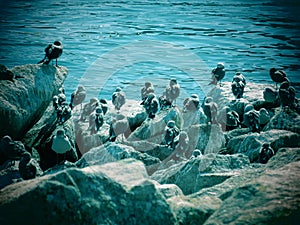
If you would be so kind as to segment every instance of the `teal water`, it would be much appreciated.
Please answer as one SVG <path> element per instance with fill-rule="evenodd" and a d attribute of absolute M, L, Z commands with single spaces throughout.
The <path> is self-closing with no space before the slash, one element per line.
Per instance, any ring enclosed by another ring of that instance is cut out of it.
<path fill-rule="evenodd" d="M 271 83 L 269 76 L 269 68 L 275 67 L 286 71 L 291 81 L 299 83 L 300 59 L 300 0 L 294 1 L 256 0 L 252 1 L 232 0 L 227 1 L 215 0 L 196 1 L 186 0 L 137 1 L 133 0 L 95 1 L 76 0 L 48 1 L 44 0 L 28 1 L 13 0 L 8 2 L 1 1 L 0 6 L 1 10 L 0 21 L 1 30 L 0 41 L 0 63 L 10 67 L 30 63 L 36 63 L 43 58 L 45 46 L 57 39 L 63 41 L 64 51 L 58 62 L 69 69 L 69 75 L 65 83 L 65 87 L 68 97 L 80 82 L 87 87 L 90 96 L 96 95 L 110 99 L 111 94 L 118 85 L 124 88 L 129 98 L 139 99 L 141 86 L 145 80 L 151 80 L 155 85 L 157 95 L 161 94 L 170 77 L 176 77 L 182 88 L 182 98 L 191 93 L 197 93 L 203 96 L 209 89 L 208 84 L 211 69 L 220 61 L 225 63 L 226 69 L 226 75 L 225 80 L 230 81 L 236 71 L 243 72 L 248 81 L 263 83 Z M 297 96 L 300 91 L 297 86 Z"/>

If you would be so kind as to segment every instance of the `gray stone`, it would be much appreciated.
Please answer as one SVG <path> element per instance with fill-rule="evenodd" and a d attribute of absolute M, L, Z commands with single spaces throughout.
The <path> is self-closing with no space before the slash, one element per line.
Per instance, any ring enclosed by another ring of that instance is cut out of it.
<path fill-rule="evenodd" d="M 242 153 L 248 156 L 251 162 L 257 162 L 258 158 L 259 149 L 261 148 L 262 144 L 266 142 L 270 144 L 272 148 L 276 151 L 280 148 L 285 147 L 300 147 L 300 135 L 289 131 L 281 130 L 269 130 L 265 132 L 257 133 L 251 133 L 235 137 L 229 140 L 227 147 L 230 153 L 234 154 L 235 153 Z"/>
<path fill-rule="evenodd" d="M 231 195 L 225 200 L 220 208 L 204 223 L 205 225 L 220 224 L 251 224 L 255 225 L 270 224 L 298 224 L 300 217 L 300 190 L 299 186 L 300 172 L 300 162 L 293 162 L 279 169 L 273 170 L 268 170 L 258 178 L 233 191 Z"/>
<path fill-rule="evenodd" d="M 176 224 L 174 215 L 164 197 L 156 187 L 157 183 L 150 180 L 142 163 L 134 160 L 123 160 L 119 162 L 106 164 L 101 166 L 93 166 L 82 169 L 77 169 L 73 168 L 51 175 L 44 176 L 31 181 L 26 181 L 11 185 L 0 192 L 0 206 L 1 216 L 0 221 L 2 225 L 26 223 L 34 225 L 37 224 L 101 224 L 146 224 Z M 11 212 L 15 215 L 19 216 L 12 216 Z"/>
<path fill-rule="evenodd" d="M 30 65 L 17 66 L 12 69 L 11 70 L 14 75 L 23 76 L 24 78 L 17 79 L 13 82 L 6 80 L 1 80 L 0 101 L 0 136 L 9 135 L 14 139 L 21 139 L 26 132 L 40 119 L 52 98 L 58 91 L 67 75 L 67 69 L 64 67 L 57 67 L 45 65 L 38 65 L 28 64 Z"/>
<path fill-rule="evenodd" d="M 158 190 L 163 194 L 166 199 L 176 196 L 183 196 L 182 190 L 176 185 L 174 184 L 163 184 L 158 186 Z"/>

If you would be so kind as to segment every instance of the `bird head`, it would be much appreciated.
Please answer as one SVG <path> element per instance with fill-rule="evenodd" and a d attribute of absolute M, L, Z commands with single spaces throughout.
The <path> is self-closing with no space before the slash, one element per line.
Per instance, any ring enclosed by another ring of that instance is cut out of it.
<path fill-rule="evenodd" d="M 217 68 L 222 69 L 224 69 L 225 68 L 224 63 L 220 62 L 217 63 Z"/>

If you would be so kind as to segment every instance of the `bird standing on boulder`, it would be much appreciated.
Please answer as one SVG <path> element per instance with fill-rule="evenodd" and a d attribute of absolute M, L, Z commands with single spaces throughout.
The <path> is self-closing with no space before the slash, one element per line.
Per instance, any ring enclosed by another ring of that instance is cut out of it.
<path fill-rule="evenodd" d="M 39 165 L 35 160 L 31 158 L 31 154 L 28 152 L 24 152 L 21 159 L 19 163 L 19 172 L 21 176 L 24 180 L 32 179 L 41 174 L 42 172 L 42 171 Z"/>
<path fill-rule="evenodd" d="M 148 94 L 153 93 L 154 93 L 154 87 L 152 83 L 148 81 L 147 80 L 141 90 L 141 97 L 142 101 L 144 101 L 148 95 Z"/>
<path fill-rule="evenodd" d="M 125 94 L 120 87 L 117 87 L 115 91 L 112 95 L 112 102 L 115 107 L 115 109 L 118 113 L 120 111 L 121 107 L 125 104 L 126 100 L 126 96 Z"/>
<path fill-rule="evenodd" d="M 52 44 L 48 44 L 46 48 L 45 49 L 45 55 L 44 59 L 43 59 L 37 64 L 42 63 L 47 65 L 49 64 L 51 60 L 56 59 L 56 66 L 58 66 L 57 62 L 57 58 L 58 58 L 62 55 L 63 49 L 63 47 L 62 42 L 58 41 L 56 41 Z"/>
<path fill-rule="evenodd" d="M 80 121 L 85 121 L 87 117 L 89 117 L 92 112 L 96 109 L 96 107 L 100 105 L 100 104 L 99 100 L 95 97 L 94 97 L 92 98 L 91 98 L 89 102 L 84 105 L 83 108 L 80 119 Z"/>
<path fill-rule="evenodd" d="M 282 109 L 288 108 L 292 108 L 295 102 L 295 89 L 292 87 L 291 87 L 289 82 L 287 81 L 283 81 L 285 82 L 281 83 L 278 94 L 279 94 L 280 102 Z"/>
<path fill-rule="evenodd" d="M 82 104 L 86 97 L 86 91 L 84 87 L 85 86 L 79 85 L 78 87 L 71 95 L 70 108 L 72 109 L 76 106 L 80 104 L 81 106 L 81 111 L 82 109 Z"/>
<path fill-rule="evenodd" d="M 174 102 L 178 97 L 180 93 L 180 87 L 178 83 L 177 82 L 176 78 L 172 78 L 170 81 L 169 85 L 167 86 L 165 90 L 164 95 L 168 103 L 171 105 L 173 104 L 173 100 Z"/>
<path fill-rule="evenodd" d="M 96 107 L 95 111 L 90 115 L 89 120 L 89 126 L 90 134 L 96 134 L 99 130 L 103 124 L 104 122 L 104 117 L 103 113 L 102 108 L 103 107 L 99 106 L 97 107 Z"/>
<path fill-rule="evenodd" d="M 117 116 L 111 120 L 111 123 L 109 133 L 110 138 L 108 139 L 113 142 L 114 142 L 119 135 L 122 135 L 122 141 L 124 141 L 124 134 L 130 129 L 129 124 L 127 117 L 121 114 L 117 114 Z"/>
<path fill-rule="evenodd" d="M 258 158 L 259 163 L 266 164 L 271 157 L 275 155 L 274 150 L 271 148 L 269 143 L 264 143 L 261 148 L 259 152 L 259 160 Z"/>
<path fill-rule="evenodd" d="M 213 69 L 211 73 L 212 75 L 211 79 L 213 80 L 209 83 L 209 85 L 212 84 L 217 85 L 218 82 L 220 82 L 220 87 L 221 85 L 221 81 L 225 76 L 225 68 L 224 63 L 221 62 L 217 63 L 217 67 Z"/>
<path fill-rule="evenodd" d="M 175 141 L 176 148 L 175 146 L 175 155 L 174 159 L 175 161 L 179 161 L 186 160 L 187 159 L 185 154 L 189 147 L 189 138 L 187 132 L 183 131 L 182 130 L 176 138 Z"/>
<path fill-rule="evenodd" d="M 217 119 L 218 107 L 216 103 L 215 103 L 211 97 L 206 97 L 202 105 L 203 110 L 205 115 L 206 115 L 207 119 L 207 123 L 210 124 L 217 124 Z"/>
<path fill-rule="evenodd" d="M 285 71 L 281 70 L 278 70 L 274 68 L 271 68 L 269 72 L 270 76 L 272 80 L 273 81 L 274 81 L 276 85 L 276 90 L 277 88 L 277 84 L 280 83 L 284 82 L 286 77 L 288 76 L 286 75 Z"/>
<path fill-rule="evenodd" d="M 57 164 L 58 164 L 62 161 L 64 161 L 66 157 L 66 153 L 71 150 L 72 150 L 72 146 L 69 139 L 67 135 L 65 135 L 65 131 L 62 129 L 58 129 L 52 140 L 52 149 L 57 155 Z"/>
<path fill-rule="evenodd" d="M 184 112 L 189 111 L 197 111 L 199 108 L 200 101 L 198 95 L 196 94 L 192 94 L 191 97 L 186 98 L 183 103 L 184 106 L 183 109 Z"/>
<path fill-rule="evenodd" d="M 260 117 L 259 112 L 254 109 L 252 109 L 244 114 L 244 123 L 250 129 L 251 132 L 255 132 L 260 133 Z M 247 120 L 247 123 L 245 123 L 246 122 Z"/>
<path fill-rule="evenodd" d="M 148 118 L 153 119 L 158 112 L 159 112 L 160 108 L 160 106 L 159 101 L 154 93 L 149 93 L 147 97 L 143 103 L 145 109 L 147 114 L 148 114 Z"/>
<path fill-rule="evenodd" d="M 243 74 L 239 72 L 237 72 L 233 78 L 231 86 L 233 95 L 237 98 L 235 99 L 239 99 L 243 97 L 244 89 L 246 85 L 246 80 Z"/>
<path fill-rule="evenodd" d="M 168 147 L 174 148 L 175 146 L 175 144 L 174 139 L 178 136 L 179 132 L 179 130 L 175 124 L 175 121 L 173 120 L 169 120 L 165 128 L 165 132 L 164 141 L 163 140 L 164 144 Z"/>

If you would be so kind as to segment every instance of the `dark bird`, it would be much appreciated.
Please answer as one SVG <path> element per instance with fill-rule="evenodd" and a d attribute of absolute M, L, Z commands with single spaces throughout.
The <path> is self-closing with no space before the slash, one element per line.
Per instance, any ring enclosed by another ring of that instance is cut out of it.
<path fill-rule="evenodd" d="M 277 101 L 278 97 L 278 91 L 272 88 L 268 87 L 266 87 L 263 92 L 263 97 L 266 102 L 270 102 L 271 103 Z"/>
<path fill-rule="evenodd" d="M 10 136 L 6 135 L 7 136 L 2 137 L 0 141 L 0 164 L 4 163 L 7 160 L 16 161 L 14 160 L 18 160 L 23 156 L 21 155 L 25 152 L 25 148 L 22 142 L 18 141 L 14 141 Z"/>
<path fill-rule="evenodd" d="M 275 155 L 274 150 L 271 148 L 269 143 L 264 143 L 260 149 L 259 154 L 259 160 L 258 158 L 259 163 L 266 164 L 271 157 Z"/>
<path fill-rule="evenodd" d="M 80 119 L 80 121 L 85 121 L 87 117 L 89 117 L 92 112 L 96 109 L 96 107 L 100 105 L 100 104 L 99 100 L 95 97 L 94 97 L 92 98 L 91 98 L 89 102 L 84 105 L 83 108 Z"/>
<path fill-rule="evenodd" d="M 31 154 L 28 152 L 24 152 L 21 159 L 19 163 L 19 172 L 21 176 L 24 180 L 27 180 L 32 179 L 36 177 L 42 173 L 42 171 L 39 165 L 35 160 L 31 158 Z"/>
<path fill-rule="evenodd" d="M 184 112 L 189 111 L 197 111 L 199 108 L 200 104 L 200 100 L 197 94 L 192 94 L 191 97 L 186 98 L 183 103 L 184 106 L 183 109 Z"/>
<path fill-rule="evenodd" d="M 144 101 L 148 95 L 148 94 L 153 93 L 154 93 L 154 87 L 152 83 L 148 81 L 146 82 L 145 83 L 141 90 L 141 97 L 142 101 Z"/>
<path fill-rule="evenodd" d="M 226 115 L 226 131 L 232 130 L 240 127 L 240 122 L 239 115 L 236 111 L 232 110 L 233 111 L 229 111 Z"/>
<path fill-rule="evenodd" d="M 295 102 L 295 89 L 292 87 L 291 87 L 289 82 L 287 81 L 283 81 L 285 82 L 281 83 L 278 94 L 279 94 L 280 102 L 282 108 L 292 108 Z"/>
<path fill-rule="evenodd" d="M 246 85 L 246 80 L 244 76 L 244 75 L 239 72 L 237 72 L 233 78 L 231 86 L 233 95 L 237 98 L 235 99 L 239 99 L 243 97 L 244 89 Z"/>
<path fill-rule="evenodd" d="M 159 101 L 154 93 L 149 93 L 143 104 L 147 114 L 150 119 L 153 119 L 155 117 L 156 113 L 158 113 L 160 109 L 160 106 Z"/>
<path fill-rule="evenodd" d="M 57 58 L 58 58 L 62 55 L 63 49 L 63 47 L 62 42 L 58 41 L 56 41 L 52 44 L 48 44 L 44 51 L 45 51 L 45 58 L 38 62 L 38 64 L 41 63 L 48 65 L 49 64 L 51 60 L 55 59 L 56 61 L 56 66 L 58 66 L 57 62 Z"/>
<path fill-rule="evenodd" d="M 201 151 L 199 149 L 195 149 L 192 153 L 191 159 L 194 158 L 201 157 L 202 155 Z"/>
<path fill-rule="evenodd" d="M 115 91 L 112 95 L 112 102 L 115 107 L 115 109 L 118 113 L 120 111 L 121 107 L 125 104 L 126 100 L 126 96 L 125 94 L 120 87 L 117 87 Z"/>
<path fill-rule="evenodd" d="M 101 108 L 102 108 L 103 114 L 104 115 L 107 113 L 108 109 L 108 103 L 106 99 L 101 99 L 99 100 L 100 104 Z"/>
<path fill-rule="evenodd" d="M 220 82 L 220 87 L 221 85 L 221 81 L 225 76 L 225 68 L 224 63 L 220 62 L 218 64 L 217 62 L 217 67 L 212 70 L 211 75 L 212 75 L 211 79 L 212 79 L 210 83 L 209 82 L 209 86 L 211 84 L 217 85 L 218 82 Z"/>
<path fill-rule="evenodd" d="M 81 105 L 81 111 L 82 109 L 82 104 L 86 97 L 86 91 L 84 87 L 85 86 L 79 85 L 78 87 L 71 95 L 70 106 L 72 110 L 75 106 L 80 105 Z"/>
<path fill-rule="evenodd" d="M 168 103 L 169 102 L 172 106 L 173 102 L 174 101 L 178 98 L 178 97 L 180 93 L 180 87 L 178 83 L 177 82 L 176 78 L 172 78 L 169 83 L 169 84 L 166 88 L 164 94 L 165 97 Z"/>
<path fill-rule="evenodd" d="M 90 114 L 89 121 L 89 126 L 90 134 L 96 134 L 104 123 L 104 117 L 102 109 L 101 105 L 100 107 L 99 105 L 91 115 Z"/>
<path fill-rule="evenodd" d="M 58 129 L 55 136 L 54 134 L 52 141 L 52 145 L 51 147 L 53 151 L 57 154 L 57 164 L 65 160 L 66 156 L 66 153 L 72 149 L 72 146 L 69 139 L 67 135 L 65 135 L 65 131 L 63 129 L 59 129 L 59 131 Z"/>
<path fill-rule="evenodd" d="M 253 109 L 254 110 L 251 110 L 244 114 L 245 119 L 244 123 L 250 130 L 252 132 L 256 132 L 260 133 L 260 117 L 259 112 Z M 245 121 L 249 121 L 248 122 L 246 125 L 245 122 Z"/>
<path fill-rule="evenodd" d="M 274 68 L 271 68 L 269 72 L 270 76 L 272 80 L 273 81 L 274 81 L 276 85 L 276 90 L 277 88 L 277 84 L 280 83 L 284 82 L 286 77 L 288 76 L 286 75 L 285 71 L 281 70 L 278 70 Z"/>
<path fill-rule="evenodd" d="M 0 64 L 0 80 L 8 80 L 12 82 L 16 81 L 15 80 L 15 79 L 20 78 L 24 78 L 24 76 L 18 75 L 16 75 L 11 71 L 4 65 Z"/>
<path fill-rule="evenodd" d="M 211 97 L 206 97 L 202 105 L 203 110 L 205 115 L 206 115 L 207 119 L 207 123 L 210 124 L 217 124 L 217 119 L 218 107 L 216 103 L 215 103 Z"/>
<path fill-rule="evenodd" d="M 165 128 L 165 134 L 163 143 L 168 147 L 174 148 L 175 147 L 175 143 L 174 140 L 178 135 L 180 131 L 179 130 L 175 124 L 175 121 L 173 120 L 169 120 Z"/>
<path fill-rule="evenodd" d="M 126 116 L 119 114 L 116 117 L 111 120 L 111 123 L 109 133 L 110 137 L 110 141 L 114 142 L 119 135 L 122 135 L 122 141 L 124 141 L 124 134 L 130 129 L 128 120 Z"/>
<path fill-rule="evenodd" d="M 58 123 L 61 124 L 62 124 L 70 118 L 71 118 L 72 114 L 72 111 L 69 105 L 65 100 L 63 103 L 61 103 L 57 109 L 57 115 Z"/>

